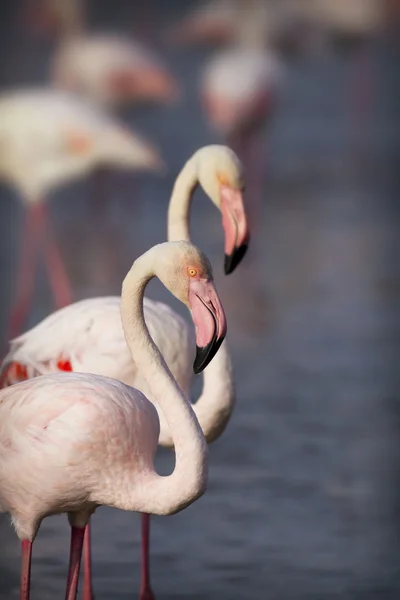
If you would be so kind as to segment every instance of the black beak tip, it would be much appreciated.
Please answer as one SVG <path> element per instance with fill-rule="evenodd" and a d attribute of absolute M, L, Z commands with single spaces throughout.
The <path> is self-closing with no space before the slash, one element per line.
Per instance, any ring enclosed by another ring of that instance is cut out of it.
<path fill-rule="evenodd" d="M 248 248 L 248 244 L 244 244 L 239 247 L 235 247 L 233 251 L 230 255 L 225 254 L 224 271 L 226 275 L 232 273 L 239 264 L 245 255 Z"/>
<path fill-rule="evenodd" d="M 196 356 L 193 365 L 193 369 L 195 374 L 201 373 L 209 364 L 212 360 L 219 349 L 223 341 L 224 337 L 222 337 L 217 340 L 212 340 L 207 346 L 203 347 L 196 346 Z"/>

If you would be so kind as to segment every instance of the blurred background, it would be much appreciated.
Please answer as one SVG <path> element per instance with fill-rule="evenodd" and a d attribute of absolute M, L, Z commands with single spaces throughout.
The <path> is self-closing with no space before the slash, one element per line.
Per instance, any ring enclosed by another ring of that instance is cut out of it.
<path fill-rule="evenodd" d="M 265 53 L 279 57 L 281 74 L 267 122 L 250 130 L 255 143 L 250 159 L 243 153 L 249 178 L 247 199 L 253 232 L 249 254 L 230 277 L 223 276 L 223 238 L 220 215 L 199 190 L 194 197 L 191 220 L 193 239 L 210 257 L 227 316 L 237 384 L 237 406 L 226 432 L 210 449 L 209 490 L 198 502 L 174 517 L 152 519 L 151 562 L 153 588 L 157 599 L 299 600 L 397 598 L 400 592 L 399 551 L 399 422 L 400 280 L 398 233 L 399 210 L 398 49 L 399 2 L 382 0 L 337 2 L 333 0 L 285 2 L 263 2 L 267 17 Z M 215 57 L 238 43 L 225 24 L 201 40 L 190 39 L 189 20 L 199 2 L 171 0 L 124 1 L 96 0 L 86 3 L 85 30 L 129 35 L 157 55 L 180 89 L 171 101 L 134 103 L 112 109 L 116 118 L 154 145 L 167 167 L 161 174 L 112 171 L 107 182 L 109 197 L 102 209 L 90 200 L 96 182 L 91 174 L 52 191 L 50 209 L 75 299 L 119 293 L 122 280 L 135 257 L 165 238 L 168 201 L 176 175 L 193 152 L 203 144 L 238 141 L 216 125 L 202 101 L 203 72 Z M 51 1 L 3 1 L 0 8 L 1 92 L 33 86 L 49 86 L 52 60 L 66 32 L 55 23 L 68 17 L 46 11 Z M 95 600 L 136 598 L 140 572 L 140 516 L 101 508 L 92 519 Z M 44 520 L 33 550 L 32 597 L 45 600 L 63 596 L 67 566 L 70 530 L 65 516 Z M 17 262 L 18 234 L 24 209 L 15 190 L 4 182 L 0 189 L 1 340 L 5 338 Z M 20 546 L 6 516 L 0 515 L 0 599 L 18 598 Z M 35 324 L 55 308 L 42 272 L 27 326 Z M 169 303 L 186 317 L 185 311 L 158 284 L 150 284 L 148 294 Z M 238 31 L 249 15 L 257 15 L 254 3 L 242 2 L 234 26 Z M 173 456 L 163 449 L 156 460 L 161 473 L 172 469 Z M 208 4 L 208 18 L 221 14 L 221 3 Z M 55 2 L 61 12 L 75 3 Z"/>

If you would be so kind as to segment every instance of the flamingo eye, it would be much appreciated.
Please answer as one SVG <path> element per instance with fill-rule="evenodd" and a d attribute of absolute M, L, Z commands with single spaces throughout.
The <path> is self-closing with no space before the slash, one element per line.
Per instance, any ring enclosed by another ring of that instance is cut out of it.
<path fill-rule="evenodd" d="M 197 274 L 197 270 L 193 268 L 189 268 L 188 271 L 190 277 L 195 277 Z"/>
<path fill-rule="evenodd" d="M 219 182 L 222 186 L 230 187 L 230 183 L 227 176 L 223 173 L 218 173 L 217 178 Z"/>

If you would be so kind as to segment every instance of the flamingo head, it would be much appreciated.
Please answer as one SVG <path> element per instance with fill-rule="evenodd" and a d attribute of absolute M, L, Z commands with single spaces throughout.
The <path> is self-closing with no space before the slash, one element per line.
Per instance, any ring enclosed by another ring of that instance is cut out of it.
<path fill-rule="evenodd" d="M 149 142 L 136 133 L 129 130 L 123 127 L 118 128 L 114 127 L 110 128 L 108 135 L 104 135 L 103 141 L 99 151 L 99 162 L 104 162 L 122 169 L 142 171 L 147 171 L 161 174 L 165 173 L 166 169 L 165 165 L 157 149 Z"/>
<path fill-rule="evenodd" d="M 129 69 L 125 69 L 111 72 L 109 79 L 109 84 L 114 98 L 120 102 L 137 102 L 135 103 L 149 102 L 157 104 L 174 104 L 181 98 L 181 90 L 178 81 L 165 69 L 157 65 L 145 65 L 139 67 L 135 66 Z"/>
<path fill-rule="evenodd" d="M 212 201 L 222 213 L 222 222 L 225 234 L 225 262 L 224 269 L 226 274 L 231 274 L 241 261 L 247 250 L 250 238 L 248 223 L 243 197 L 245 186 L 244 168 L 236 154 L 228 146 L 214 145 L 204 147 L 197 152 L 195 156 L 197 163 L 198 179 L 201 186 Z"/>
<path fill-rule="evenodd" d="M 174 295 L 190 309 L 196 330 L 196 344 L 197 350 L 193 368 L 196 374 L 201 372 L 211 361 L 220 347 L 225 337 L 227 329 L 226 318 L 222 304 L 214 285 L 212 271 L 210 263 L 206 256 L 195 246 L 189 242 L 181 241 L 177 242 L 166 242 L 156 247 L 160 249 L 156 261 L 155 274 Z"/>

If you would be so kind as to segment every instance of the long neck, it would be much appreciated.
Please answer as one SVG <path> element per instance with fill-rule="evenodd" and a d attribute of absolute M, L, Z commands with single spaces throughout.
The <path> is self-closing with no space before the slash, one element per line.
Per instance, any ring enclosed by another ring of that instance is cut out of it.
<path fill-rule="evenodd" d="M 175 448 L 176 461 L 173 473 L 167 477 L 160 476 L 154 471 L 146 473 L 141 486 L 135 489 L 135 496 L 125 508 L 158 514 L 170 514 L 183 508 L 204 493 L 207 481 L 208 465 L 208 449 L 200 427 L 191 406 L 178 386 L 157 347 L 151 339 L 144 320 L 143 307 L 143 297 L 145 288 L 148 282 L 154 275 L 147 262 L 151 254 L 151 250 L 136 261 L 126 277 L 123 284 L 121 299 L 122 321 L 126 340 L 137 367 L 147 382 L 150 392 L 162 409 L 169 427 Z"/>
<path fill-rule="evenodd" d="M 235 392 L 234 388 L 231 363 L 226 343 L 224 343 L 211 363 L 204 371 L 202 394 L 193 406 L 194 410 L 207 442 L 212 442 L 223 432 L 232 412 L 235 400 Z M 197 172 L 195 162 L 193 158 L 187 162 L 177 178 L 173 189 L 168 212 L 168 241 L 177 241 L 181 240 L 190 241 L 189 222 L 189 215 L 191 202 L 194 190 L 198 182 Z M 160 445 L 172 447 L 174 443 L 172 432 L 168 428 L 162 427 L 160 434 Z"/>
<path fill-rule="evenodd" d="M 236 396 L 232 365 L 226 341 L 225 341 L 214 358 L 209 365 L 204 371 L 202 392 L 199 398 L 192 406 L 204 435 L 207 442 L 211 443 L 221 435 L 229 421 L 231 415 L 235 404 Z M 164 446 L 173 447 L 174 443 L 170 429 L 166 427 L 162 427 L 160 433 L 160 438 L 159 443 Z"/>
<path fill-rule="evenodd" d="M 191 202 L 194 190 L 198 182 L 197 174 L 194 160 L 190 159 L 185 165 L 179 174 L 175 182 L 170 201 L 168 211 L 168 218 L 167 235 L 168 241 L 179 241 L 181 240 L 190 241 L 189 222 L 189 214 Z"/>

